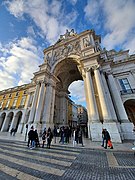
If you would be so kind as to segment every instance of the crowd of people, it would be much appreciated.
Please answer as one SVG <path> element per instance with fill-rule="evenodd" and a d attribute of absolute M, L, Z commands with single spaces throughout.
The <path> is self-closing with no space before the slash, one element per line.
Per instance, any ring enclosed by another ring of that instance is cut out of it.
<path fill-rule="evenodd" d="M 45 144 L 47 144 L 47 148 L 50 148 L 51 143 L 53 138 L 54 138 L 54 142 L 55 144 L 58 140 L 59 138 L 59 143 L 64 144 L 68 144 L 71 139 L 72 136 L 73 138 L 73 144 L 77 143 L 75 144 L 81 143 L 83 147 L 82 129 L 81 131 L 81 128 L 79 126 L 75 128 L 72 128 L 67 126 L 63 126 L 59 128 L 59 127 L 54 126 L 53 132 L 49 126 L 48 130 L 45 128 L 42 134 L 41 135 L 41 142 L 40 142 L 38 133 L 36 129 L 34 131 L 34 129 L 33 125 L 28 133 L 28 141 L 27 146 L 31 148 L 29 149 L 32 149 L 36 147 L 40 147 L 44 148 L 45 146 Z"/>
<path fill-rule="evenodd" d="M 82 128 L 78 126 L 73 128 L 67 126 L 63 126 L 59 128 L 59 127 L 54 126 L 53 132 L 50 127 L 46 130 L 46 127 L 43 132 L 43 133 L 40 134 L 41 138 L 39 141 L 39 136 L 37 131 L 35 128 L 35 131 L 33 125 L 28 133 L 28 141 L 27 146 L 31 148 L 29 149 L 32 149 L 36 147 L 40 147 L 44 148 L 46 143 L 46 147 L 49 148 L 50 148 L 53 137 L 54 139 L 54 143 L 58 142 L 61 144 L 68 144 L 71 140 L 72 138 L 73 142 L 73 146 L 76 144 L 80 144 L 83 146 L 84 146 L 83 141 L 83 133 Z M 101 146 L 105 148 L 106 150 L 108 146 L 111 149 L 113 149 L 113 147 L 110 135 L 107 129 L 102 129 L 102 142 Z"/>
<path fill-rule="evenodd" d="M 36 129 L 34 131 L 34 129 L 33 125 L 28 133 L 28 141 L 27 146 L 31 148 L 29 149 L 32 149 L 36 147 L 40 147 L 41 145 L 39 140 L 39 136 Z M 42 136 L 42 148 L 44 147 L 45 143 L 46 140 L 47 142 L 47 148 L 50 148 L 51 143 L 53 136 L 53 134 L 50 127 L 49 127 L 47 131 L 46 132 L 46 128 L 45 128 L 43 133 Z"/>

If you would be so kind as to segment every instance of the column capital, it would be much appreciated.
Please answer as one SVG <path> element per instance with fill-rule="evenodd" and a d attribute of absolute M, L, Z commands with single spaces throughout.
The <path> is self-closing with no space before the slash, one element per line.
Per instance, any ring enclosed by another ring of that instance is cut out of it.
<path fill-rule="evenodd" d="M 46 86 L 49 84 L 45 81 L 47 80 L 41 80 L 40 83 L 45 85 Z"/>
<path fill-rule="evenodd" d="M 37 79 L 35 82 L 36 85 L 39 85 L 40 83 L 39 79 L 38 81 Z"/>
<path fill-rule="evenodd" d="M 93 70 L 96 70 L 100 68 L 100 65 L 98 64 L 94 65 L 91 67 Z"/>
<path fill-rule="evenodd" d="M 83 69 L 86 71 L 84 72 L 91 72 L 91 67 L 87 67 Z"/>

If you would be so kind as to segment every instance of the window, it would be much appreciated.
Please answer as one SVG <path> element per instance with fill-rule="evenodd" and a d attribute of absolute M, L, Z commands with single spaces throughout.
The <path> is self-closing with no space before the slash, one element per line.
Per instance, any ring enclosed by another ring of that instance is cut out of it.
<path fill-rule="evenodd" d="M 6 103 L 5 107 L 8 108 L 10 101 L 9 99 Z"/>
<path fill-rule="evenodd" d="M 123 91 L 126 92 L 131 90 L 131 88 L 127 78 L 123 78 L 125 79 L 119 79 L 120 84 Z"/>
<path fill-rule="evenodd" d="M 3 99 L 6 97 L 4 94 Z"/>
<path fill-rule="evenodd" d="M 9 98 L 10 97 L 13 95 L 9 94 Z"/>
<path fill-rule="evenodd" d="M 13 103 L 13 107 L 15 107 L 17 102 L 17 99 L 15 99 Z"/>
<path fill-rule="evenodd" d="M 25 101 L 26 97 L 22 97 L 21 104 L 19 105 L 24 106 Z"/>

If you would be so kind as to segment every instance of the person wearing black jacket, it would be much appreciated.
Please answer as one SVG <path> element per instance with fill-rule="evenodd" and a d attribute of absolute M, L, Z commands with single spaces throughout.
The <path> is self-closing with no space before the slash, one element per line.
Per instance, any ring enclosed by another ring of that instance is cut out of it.
<path fill-rule="evenodd" d="M 51 149 L 50 148 L 51 142 L 53 137 L 53 133 L 52 133 L 50 128 L 48 128 L 47 135 L 47 148 Z"/>
<path fill-rule="evenodd" d="M 33 149 L 35 146 L 36 134 L 34 130 L 33 126 L 32 126 L 28 134 L 28 142 L 27 146 L 29 147 L 30 142 L 31 144 L 31 148 L 29 149 Z"/>
<path fill-rule="evenodd" d="M 105 147 L 103 148 L 107 149 L 108 140 L 110 140 L 110 135 L 108 131 L 106 130 L 108 129 L 104 129 L 104 139 L 106 143 L 105 142 Z"/>

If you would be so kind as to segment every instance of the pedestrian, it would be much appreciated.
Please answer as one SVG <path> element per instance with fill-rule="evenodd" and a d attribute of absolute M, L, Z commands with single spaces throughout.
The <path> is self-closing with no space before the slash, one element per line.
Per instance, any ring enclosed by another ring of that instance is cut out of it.
<path fill-rule="evenodd" d="M 38 133 L 36 128 L 35 131 L 35 145 L 36 147 L 40 147 L 39 138 Z"/>
<path fill-rule="evenodd" d="M 29 148 L 29 144 L 31 144 L 30 149 L 36 148 L 35 147 L 35 143 L 36 135 L 35 137 L 34 127 L 32 126 L 28 134 L 28 143 L 27 145 Z"/>
<path fill-rule="evenodd" d="M 56 143 L 57 131 L 57 129 L 55 125 L 54 127 L 53 133 L 54 137 L 54 143 Z"/>
<path fill-rule="evenodd" d="M 104 137 L 105 143 L 105 147 L 103 148 L 107 149 L 108 142 L 112 141 L 111 140 L 109 132 L 108 133 L 107 129 L 105 129 Z M 111 145 L 110 149 L 113 149 L 113 146 Z"/>
<path fill-rule="evenodd" d="M 51 128 L 48 128 L 47 135 L 47 148 L 51 149 L 50 148 L 51 142 L 53 137 L 53 133 L 51 132 Z"/>
<path fill-rule="evenodd" d="M 82 129 L 80 127 L 78 134 L 79 143 L 83 145 L 81 146 L 84 147 L 83 142 L 82 133 Z"/>
<path fill-rule="evenodd" d="M 14 137 L 17 131 L 17 128 L 16 127 L 13 131 L 13 135 Z"/>
<path fill-rule="evenodd" d="M 10 132 L 10 134 L 11 136 L 14 131 L 14 128 L 12 128 Z"/>
<path fill-rule="evenodd" d="M 59 143 L 62 142 L 60 143 L 64 144 L 65 133 L 65 130 L 64 126 L 60 128 L 60 139 Z"/>
<path fill-rule="evenodd" d="M 43 143 L 42 144 L 42 148 L 44 148 L 44 146 L 46 139 L 46 129 L 45 127 L 43 134 L 42 135 L 42 139 Z"/>

